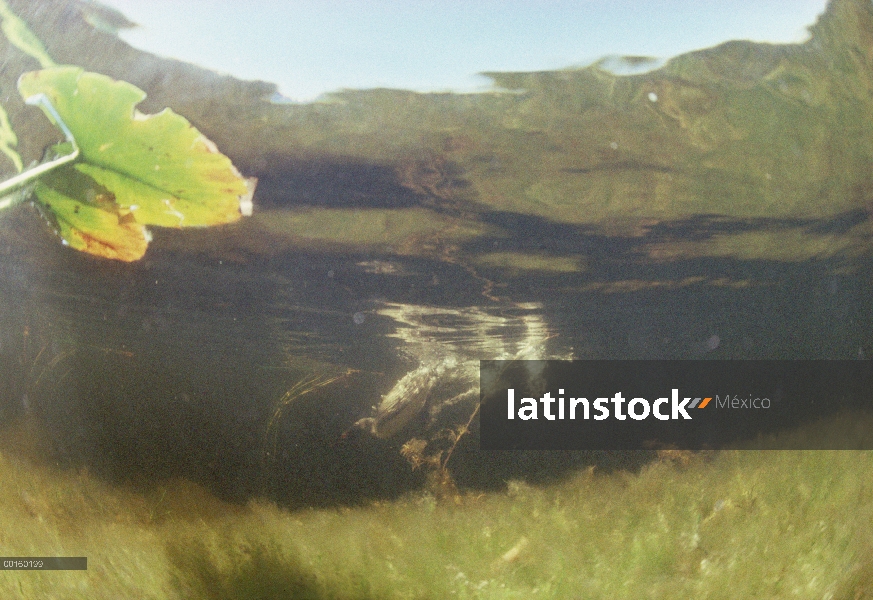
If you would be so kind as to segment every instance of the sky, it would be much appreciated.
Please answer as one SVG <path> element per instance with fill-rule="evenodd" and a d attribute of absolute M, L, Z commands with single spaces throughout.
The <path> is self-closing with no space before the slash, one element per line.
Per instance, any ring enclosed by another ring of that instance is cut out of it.
<path fill-rule="evenodd" d="M 808 38 L 807 28 L 825 8 L 826 0 L 269 0 L 101 0 L 103 4 L 116 8 L 140 26 L 119 33 L 130 45 L 166 57 L 176 58 L 243 79 L 257 79 L 277 83 L 282 95 L 294 101 L 310 101 L 324 93 L 346 88 L 390 87 L 423 91 L 481 91 L 489 88 L 489 80 L 476 74 L 485 71 L 516 71 L 547 70 L 586 65 L 606 55 L 636 55 L 664 58 L 736 38 L 775 43 L 801 42 Z"/>

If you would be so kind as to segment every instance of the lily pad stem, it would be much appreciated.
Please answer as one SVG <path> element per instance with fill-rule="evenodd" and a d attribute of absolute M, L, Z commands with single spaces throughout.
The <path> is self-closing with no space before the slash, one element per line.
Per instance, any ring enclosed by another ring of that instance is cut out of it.
<path fill-rule="evenodd" d="M 63 132 L 67 142 L 71 144 L 73 151 L 48 162 L 40 164 L 0 183 L 0 211 L 8 208 L 23 200 L 26 194 L 13 195 L 12 193 L 30 183 L 46 173 L 71 162 L 77 159 L 80 153 L 79 148 L 71 132 L 45 94 L 40 93 L 25 99 L 26 104 L 37 106 L 41 105 L 52 117 L 55 123 Z"/>

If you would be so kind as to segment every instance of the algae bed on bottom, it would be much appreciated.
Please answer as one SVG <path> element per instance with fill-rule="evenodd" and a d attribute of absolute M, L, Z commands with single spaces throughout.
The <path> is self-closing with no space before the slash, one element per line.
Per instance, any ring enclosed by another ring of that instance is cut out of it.
<path fill-rule="evenodd" d="M 586 471 L 545 487 L 511 481 L 503 493 L 468 493 L 451 501 L 439 501 L 427 492 L 364 507 L 289 511 L 258 500 L 244 505 L 228 505 L 192 483 L 174 480 L 140 491 L 110 486 L 87 473 L 49 467 L 9 450 L 14 444 L 5 444 L 0 461 L 2 505 L 0 543 L 6 556 L 88 556 L 88 571 L 0 571 L 0 594 L 5 598 L 387 598 L 873 598 L 873 453 L 858 451 L 727 451 L 705 454 L 670 453 L 636 473 Z"/>

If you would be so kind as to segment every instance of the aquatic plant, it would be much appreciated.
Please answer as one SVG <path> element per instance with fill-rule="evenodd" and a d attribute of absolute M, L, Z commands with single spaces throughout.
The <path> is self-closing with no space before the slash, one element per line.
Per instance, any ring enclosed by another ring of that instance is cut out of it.
<path fill-rule="evenodd" d="M 274 410 L 268 422 L 264 437 L 263 450 L 264 467 L 275 460 L 277 454 L 279 425 L 287 410 L 298 399 L 321 388 L 328 386 L 357 372 L 353 369 L 349 369 L 344 373 L 332 376 L 321 374 L 313 374 L 298 381 L 291 386 L 275 404 Z"/>
<path fill-rule="evenodd" d="M 220 500 L 198 485 L 176 478 L 142 491 L 110 485 L 85 471 L 64 470 L 15 455 L 6 432 L 0 438 L 0 470 L 4 549 L 11 555 L 88 555 L 87 572 L 0 571 L 0 596 L 7 598 L 181 598 L 209 600 L 231 598 L 395 599 L 476 598 L 503 600 L 522 598 L 869 598 L 873 577 L 871 514 L 873 463 L 871 452 L 732 451 L 653 463 L 638 473 L 601 473 L 592 469 L 542 487 L 512 481 L 505 491 L 467 493 L 457 502 L 441 502 L 425 492 L 355 508 L 286 510 L 261 500 L 235 506 Z M 858 419 L 858 433 L 869 439 L 870 420 Z"/>
<path fill-rule="evenodd" d="M 10 194 L 22 188 L 33 193 L 36 205 L 53 226 L 66 245 L 89 254 L 126 261 L 141 259 L 151 238 L 145 226 L 178 227 L 212 226 L 239 220 L 241 201 L 250 193 L 246 182 L 224 154 L 186 119 L 167 108 L 155 115 L 144 115 L 135 108 L 147 95 L 132 84 L 72 66 L 56 66 L 27 26 L 0 0 L 3 33 L 12 44 L 39 61 L 43 69 L 22 74 L 17 86 L 26 103 L 40 106 L 48 118 L 63 131 L 66 141 L 52 148 L 49 161 L 22 172 L 22 160 L 13 148 L 18 142 L 5 111 L 0 114 L 0 150 L 14 163 L 19 174 L 0 185 L 0 194 Z M 21 193 L 0 203 L 0 210 L 31 195 Z"/>

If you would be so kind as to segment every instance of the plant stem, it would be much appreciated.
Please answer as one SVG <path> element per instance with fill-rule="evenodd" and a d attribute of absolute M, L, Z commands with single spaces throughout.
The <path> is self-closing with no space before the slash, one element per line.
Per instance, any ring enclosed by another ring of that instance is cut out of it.
<path fill-rule="evenodd" d="M 26 195 L 12 196 L 11 194 L 45 174 L 77 159 L 80 153 L 79 148 L 71 132 L 45 94 L 37 94 L 26 99 L 25 103 L 36 106 L 40 105 L 52 118 L 54 122 L 63 132 L 67 141 L 72 145 L 73 151 L 70 153 L 38 165 L 0 183 L 0 210 L 7 209 L 23 199 Z"/>

